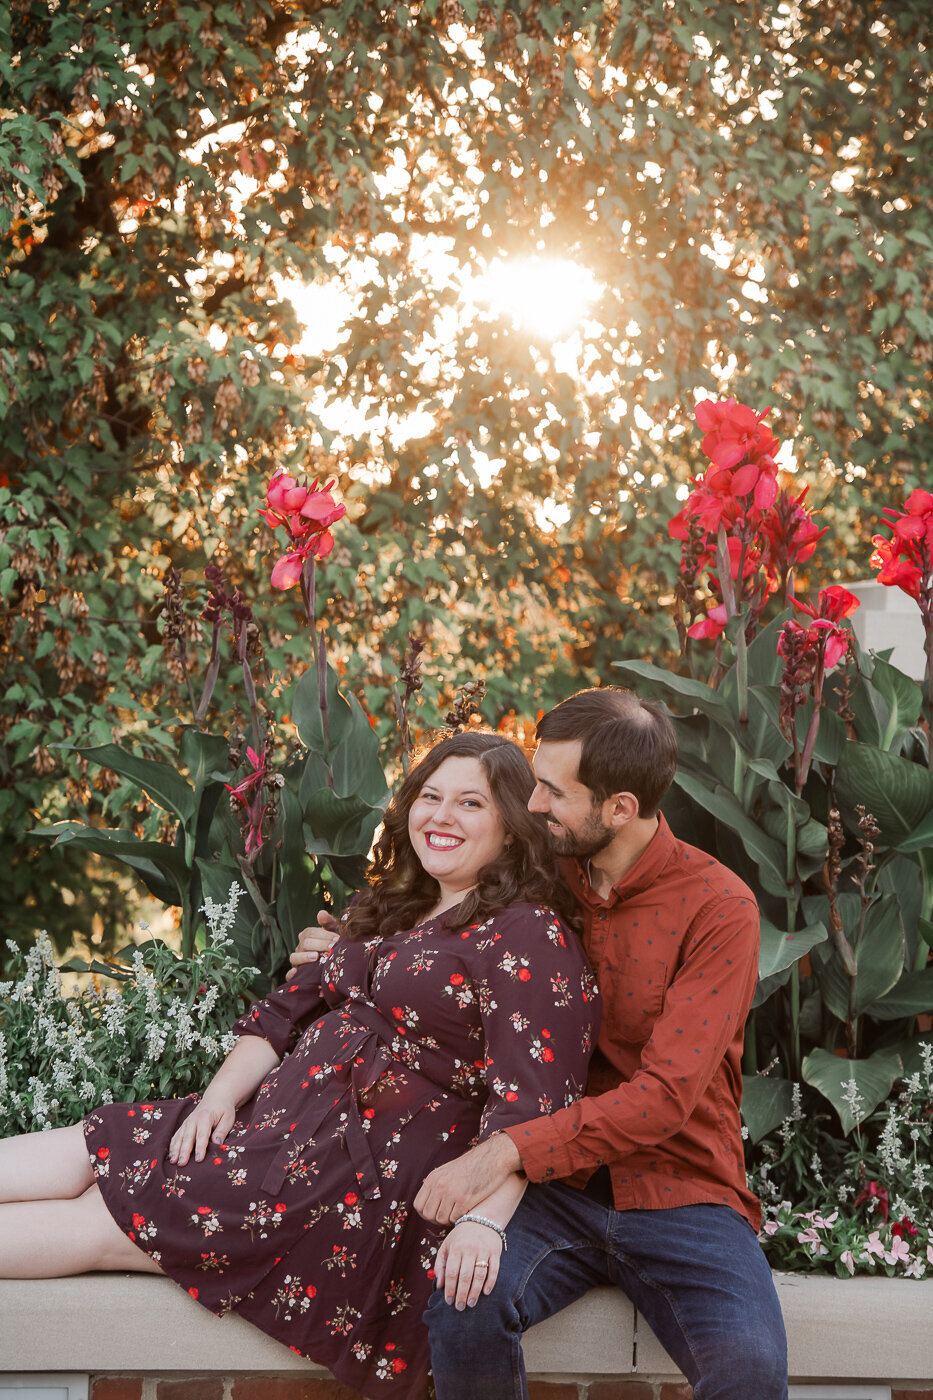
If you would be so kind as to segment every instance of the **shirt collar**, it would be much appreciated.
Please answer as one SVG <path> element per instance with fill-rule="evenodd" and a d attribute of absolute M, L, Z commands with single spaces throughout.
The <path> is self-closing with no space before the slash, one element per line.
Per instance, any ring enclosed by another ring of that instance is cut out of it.
<path fill-rule="evenodd" d="M 577 900 L 588 907 L 603 907 L 628 898 L 643 891 L 654 883 L 667 863 L 675 846 L 675 839 L 664 816 L 660 813 L 658 828 L 650 842 L 634 865 L 627 871 L 605 900 L 594 893 L 588 877 L 588 862 L 582 862 L 575 858 L 563 858 L 560 862 L 562 875 Z"/>

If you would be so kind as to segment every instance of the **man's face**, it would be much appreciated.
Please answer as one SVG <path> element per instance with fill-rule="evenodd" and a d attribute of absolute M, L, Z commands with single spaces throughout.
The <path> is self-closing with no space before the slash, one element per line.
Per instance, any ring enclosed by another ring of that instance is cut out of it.
<path fill-rule="evenodd" d="M 582 747 L 581 740 L 540 743 L 532 761 L 537 782 L 528 804 L 529 810 L 545 816 L 554 849 L 558 854 L 586 859 L 603 850 L 613 839 L 617 829 L 605 824 L 602 817 L 603 804 L 595 801 L 591 790 L 577 780 Z"/>

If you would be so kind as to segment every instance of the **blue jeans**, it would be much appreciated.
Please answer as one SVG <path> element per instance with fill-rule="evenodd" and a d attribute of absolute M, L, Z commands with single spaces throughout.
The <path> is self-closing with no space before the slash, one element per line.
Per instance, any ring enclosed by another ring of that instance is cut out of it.
<path fill-rule="evenodd" d="M 527 1400 L 528 1392 L 521 1346 L 521 1333 L 598 1285 L 617 1284 L 632 1300 L 694 1388 L 696 1400 L 787 1400 L 786 1342 L 782 1316 L 769 1267 L 748 1222 L 728 1207 L 710 1204 L 659 1210 L 615 1211 L 582 1192 L 560 1185 L 530 1185 L 508 1228 L 508 1249 L 501 1257 L 499 1275 L 492 1294 L 459 1313 L 436 1289 L 426 1311 L 437 1400 Z"/>

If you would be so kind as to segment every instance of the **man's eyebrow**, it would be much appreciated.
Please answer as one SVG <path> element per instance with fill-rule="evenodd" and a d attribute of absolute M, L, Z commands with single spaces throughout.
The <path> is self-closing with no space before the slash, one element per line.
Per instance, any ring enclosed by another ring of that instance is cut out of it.
<path fill-rule="evenodd" d="M 553 783 L 544 778 L 538 778 L 537 781 L 547 788 L 555 795 L 559 796 L 563 795 L 562 790 Z"/>

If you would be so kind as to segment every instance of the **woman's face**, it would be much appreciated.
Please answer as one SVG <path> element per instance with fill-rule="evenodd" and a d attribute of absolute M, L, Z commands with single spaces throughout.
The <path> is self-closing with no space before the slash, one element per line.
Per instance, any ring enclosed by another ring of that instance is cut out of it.
<path fill-rule="evenodd" d="M 500 855 L 506 842 L 505 826 L 492 796 L 480 759 L 466 757 L 452 757 L 445 760 L 425 781 L 409 812 L 408 829 L 413 848 L 425 871 L 438 881 L 443 899 L 464 895 L 476 885 L 479 869 Z"/>

